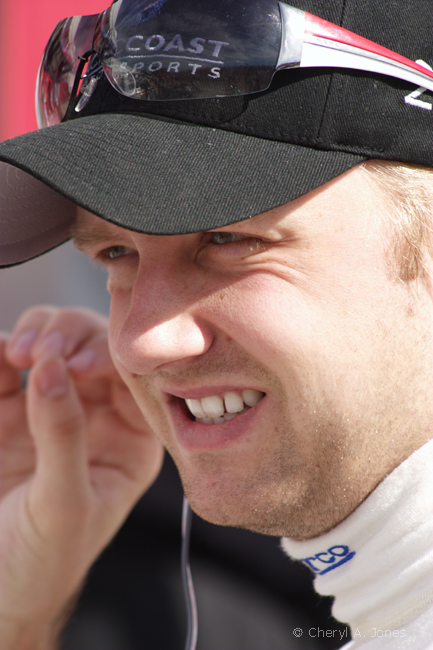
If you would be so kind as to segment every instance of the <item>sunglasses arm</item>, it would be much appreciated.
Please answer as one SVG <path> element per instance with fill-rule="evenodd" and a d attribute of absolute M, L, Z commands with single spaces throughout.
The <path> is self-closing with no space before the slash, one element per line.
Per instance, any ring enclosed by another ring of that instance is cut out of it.
<path fill-rule="evenodd" d="M 433 92 L 433 75 L 432 71 L 371 41 L 317 17 L 279 2 L 282 21 L 282 37 L 277 69 L 300 67 L 330 67 L 354 69 L 386 75 L 404 80 Z"/>

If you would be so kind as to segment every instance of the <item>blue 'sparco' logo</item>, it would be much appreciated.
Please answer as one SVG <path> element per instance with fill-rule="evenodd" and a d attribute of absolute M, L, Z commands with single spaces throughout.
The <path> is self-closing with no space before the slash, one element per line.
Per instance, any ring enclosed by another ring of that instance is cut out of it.
<path fill-rule="evenodd" d="M 337 545 L 328 549 L 327 551 L 318 553 L 314 556 L 301 559 L 302 563 L 303 562 L 318 575 L 323 575 L 347 562 L 355 556 L 356 552 L 354 551 L 351 552 L 348 546 L 344 545 Z"/>

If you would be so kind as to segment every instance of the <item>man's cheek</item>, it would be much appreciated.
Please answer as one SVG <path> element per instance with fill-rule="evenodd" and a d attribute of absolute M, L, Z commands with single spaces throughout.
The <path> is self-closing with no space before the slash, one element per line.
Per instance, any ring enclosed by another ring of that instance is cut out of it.
<path fill-rule="evenodd" d="M 108 334 L 108 342 L 110 354 L 114 365 L 119 374 L 127 386 L 131 378 L 131 374 L 123 362 L 124 360 L 121 352 L 122 346 L 121 332 L 122 330 L 122 322 L 120 316 L 121 312 L 115 306 L 112 300 L 110 312 Z"/>
<path fill-rule="evenodd" d="M 138 255 L 134 255 L 128 255 L 123 258 L 113 260 L 107 268 L 108 272 L 107 285 L 107 290 L 113 298 L 117 291 L 118 292 L 129 294 L 134 286 L 138 269 Z"/>

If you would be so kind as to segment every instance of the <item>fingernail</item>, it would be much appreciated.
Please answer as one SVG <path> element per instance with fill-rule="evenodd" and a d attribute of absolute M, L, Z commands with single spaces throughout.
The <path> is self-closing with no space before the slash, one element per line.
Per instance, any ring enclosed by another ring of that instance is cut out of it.
<path fill-rule="evenodd" d="M 37 336 L 37 330 L 25 330 L 12 338 L 9 344 L 9 353 L 15 356 L 27 356 L 30 352 L 32 348 L 34 342 Z"/>
<path fill-rule="evenodd" d="M 68 376 L 64 362 L 59 358 L 54 358 L 46 361 L 44 365 L 40 370 L 37 380 L 39 390 L 42 396 L 49 399 L 56 399 L 62 397 L 67 393 L 68 387 Z"/>
<path fill-rule="evenodd" d="M 96 353 L 92 350 L 86 350 L 80 352 L 69 360 L 68 367 L 77 370 L 87 370 L 93 365 L 96 360 Z"/>
<path fill-rule="evenodd" d="M 46 355 L 61 355 L 63 351 L 65 344 L 65 339 L 62 333 L 55 331 L 47 335 L 37 346 L 36 350 L 38 354 Z"/>

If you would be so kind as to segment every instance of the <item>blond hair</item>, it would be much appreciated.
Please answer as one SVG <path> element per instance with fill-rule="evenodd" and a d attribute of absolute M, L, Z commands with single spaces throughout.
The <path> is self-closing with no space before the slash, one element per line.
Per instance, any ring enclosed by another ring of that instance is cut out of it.
<path fill-rule="evenodd" d="M 360 165 L 374 182 L 387 193 L 392 203 L 393 209 L 387 217 L 388 223 L 388 233 L 390 237 L 390 260 L 398 274 L 399 280 L 406 282 L 432 275 L 433 249 L 433 169 L 390 161 L 372 160 Z"/>

